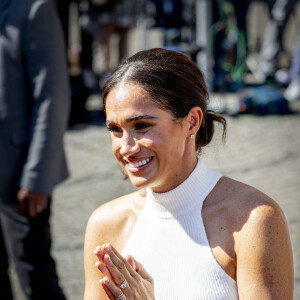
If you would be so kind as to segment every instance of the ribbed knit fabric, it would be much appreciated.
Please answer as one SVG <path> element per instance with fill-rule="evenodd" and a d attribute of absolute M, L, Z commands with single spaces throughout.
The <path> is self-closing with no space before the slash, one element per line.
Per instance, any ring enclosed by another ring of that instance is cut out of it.
<path fill-rule="evenodd" d="M 238 299 L 237 285 L 235 280 L 228 276 L 215 259 L 210 248 L 204 226 L 201 213 L 204 200 L 214 187 L 222 175 L 207 168 L 199 159 L 196 167 L 187 179 L 175 189 L 165 193 L 154 193 L 151 189 L 147 189 L 146 203 L 140 214 L 128 241 L 122 252 L 123 255 L 130 254 L 143 264 L 148 273 L 153 277 L 155 284 L 155 300 L 221 300 Z"/>

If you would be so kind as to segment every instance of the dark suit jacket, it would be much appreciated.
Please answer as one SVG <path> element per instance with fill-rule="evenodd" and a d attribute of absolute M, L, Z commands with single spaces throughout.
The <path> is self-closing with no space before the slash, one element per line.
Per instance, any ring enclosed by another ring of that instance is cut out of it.
<path fill-rule="evenodd" d="M 18 187 L 22 187 L 50 196 L 55 185 L 67 177 L 68 173 L 63 144 L 63 134 L 66 128 L 69 112 L 70 100 L 65 51 L 62 32 L 54 5 L 51 1 L 41 0 L 0 0 L 0 203 L 9 202 Z"/>

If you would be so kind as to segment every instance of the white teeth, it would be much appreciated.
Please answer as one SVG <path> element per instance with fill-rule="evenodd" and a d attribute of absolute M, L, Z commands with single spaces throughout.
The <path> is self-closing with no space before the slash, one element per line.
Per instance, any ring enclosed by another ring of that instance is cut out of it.
<path fill-rule="evenodd" d="M 134 167 L 136 168 L 147 164 L 151 159 L 152 158 L 147 158 L 147 159 L 140 161 L 136 163 L 128 163 L 129 168 L 130 167 Z"/>

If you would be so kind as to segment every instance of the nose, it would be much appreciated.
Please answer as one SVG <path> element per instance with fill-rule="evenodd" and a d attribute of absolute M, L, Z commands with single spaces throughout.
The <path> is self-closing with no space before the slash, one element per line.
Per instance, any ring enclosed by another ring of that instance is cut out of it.
<path fill-rule="evenodd" d="M 129 157 L 139 152 L 140 150 L 140 146 L 137 140 L 134 138 L 126 134 L 125 136 L 125 133 L 121 141 L 121 143 L 120 154 L 124 157 Z"/>

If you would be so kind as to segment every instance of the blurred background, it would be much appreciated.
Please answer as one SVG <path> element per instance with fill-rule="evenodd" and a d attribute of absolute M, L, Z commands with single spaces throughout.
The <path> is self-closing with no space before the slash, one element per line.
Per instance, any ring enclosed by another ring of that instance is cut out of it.
<path fill-rule="evenodd" d="M 106 130 L 101 94 L 104 83 L 116 66 L 126 57 L 140 50 L 156 47 L 162 47 L 182 52 L 196 62 L 203 71 L 210 93 L 210 107 L 225 115 L 228 122 L 228 134 L 226 143 L 222 144 L 218 127 L 214 141 L 202 152 L 202 159 L 211 167 L 239 180 L 254 186 L 278 201 L 286 216 L 291 234 L 295 264 L 295 299 L 300 299 L 300 238 L 299 234 L 300 218 L 300 117 L 300 2 L 294 1 L 175 0 L 83 0 L 77 1 L 57 0 L 56 5 L 64 33 L 68 62 L 72 104 L 68 130 L 65 137 L 65 143 L 71 175 L 69 179 L 55 189 L 51 221 L 53 240 L 53 255 L 56 260 L 61 284 L 68 298 L 72 300 L 82 299 L 84 290 L 83 249 L 85 227 L 90 214 L 100 204 L 134 190 L 129 181 L 124 181 L 118 164 L 111 155 L 109 134 Z M 20 300 L 24 299 L 12 267 L 14 295 Z"/>
<path fill-rule="evenodd" d="M 56 4 L 63 26 L 67 48 L 70 71 L 70 82 L 72 90 L 72 109 L 69 121 L 70 125 L 90 121 L 88 108 L 94 106 L 101 110 L 101 91 L 106 80 L 118 64 L 129 55 L 141 50 L 156 47 L 163 47 L 184 53 L 197 63 L 204 72 L 209 90 L 213 93 L 238 92 L 239 102 L 229 106 L 225 102 L 218 103 L 220 112 L 233 114 L 254 113 L 265 115 L 271 113 L 287 114 L 291 112 L 290 106 L 285 100 L 291 102 L 300 98 L 300 8 L 298 0 L 241 1 L 233 0 L 117 0 L 112 1 L 96 0 L 65 1 L 59 0 Z"/>

